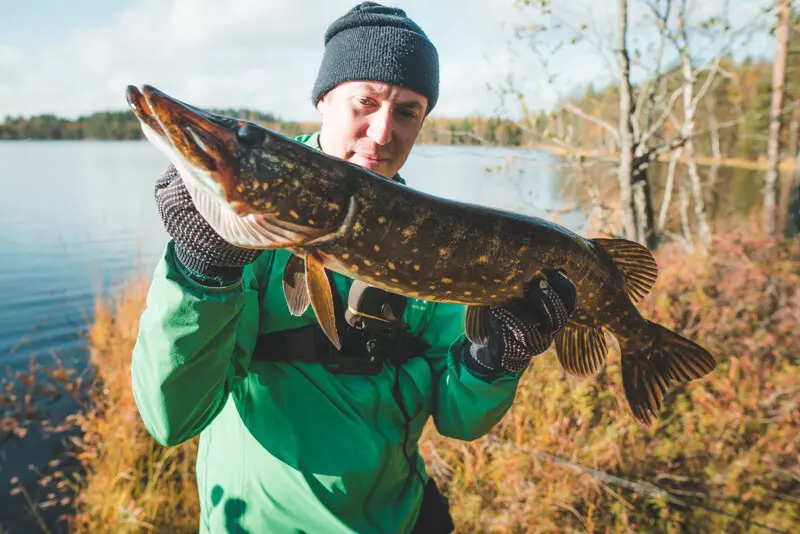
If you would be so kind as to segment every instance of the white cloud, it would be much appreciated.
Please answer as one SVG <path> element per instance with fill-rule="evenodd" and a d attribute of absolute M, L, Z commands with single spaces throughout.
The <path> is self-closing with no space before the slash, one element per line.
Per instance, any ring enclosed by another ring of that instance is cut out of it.
<path fill-rule="evenodd" d="M 317 116 L 310 103 L 310 92 L 323 50 L 323 34 L 329 23 L 357 2 L 350 0 L 194 0 L 144 0 L 121 12 L 109 26 L 71 32 L 65 40 L 30 49 L 0 45 L 0 120 L 6 114 L 33 114 L 51 112 L 70 117 L 99 110 L 125 108 L 125 85 L 149 83 L 182 100 L 204 107 L 246 107 L 273 112 L 286 119 L 315 120 Z M 434 115 L 458 115 L 495 112 L 500 99 L 486 90 L 486 82 L 498 83 L 511 72 L 524 77 L 534 105 L 556 99 L 553 89 L 541 85 L 541 69 L 526 61 L 518 46 L 507 49 L 507 42 L 514 42 L 511 26 L 541 19 L 533 10 L 516 9 L 513 0 L 476 0 L 399 0 L 389 3 L 403 8 L 422 26 L 439 48 L 442 68 L 440 99 Z M 560 73 L 564 88 L 595 81 L 610 73 L 608 68 L 586 44 L 547 54 Z M 606 1 L 574 0 L 563 13 L 574 26 L 584 21 L 602 36 L 614 35 L 616 9 Z M 707 5 L 723 0 L 706 0 Z"/>

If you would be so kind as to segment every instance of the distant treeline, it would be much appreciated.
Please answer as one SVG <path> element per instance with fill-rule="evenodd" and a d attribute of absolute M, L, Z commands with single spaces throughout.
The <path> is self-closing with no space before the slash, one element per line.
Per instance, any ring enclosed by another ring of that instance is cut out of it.
<path fill-rule="evenodd" d="M 144 139 L 138 120 L 131 111 L 114 112 L 99 112 L 73 120 L 62 118 L 49 114 L 27 117 L 8 117 L 0 125 L 0 139 L 11 140 L 131 140 Z M 460 119 L 428 118 L 419 137 L 419 143 L 432 144 L 493 144 L 519 146 L 522 139 L 520 127 L 512 121 L 495 118 L 474 117 Z M 219 114 L 255 122 L 292 137 L 305 133 L 311 133 L 319 128 L 319 123 L 284 121 L 270 113 L 241 109 L 217 109 L 212 111 Z"/>
<path fill-rule="evenodd" d="M 9 140 L 136 140 L 144 138 L 138 121 L 132 111 L 98 112 L 72 120 L 59 117 L 52 114 L 46 114 L 29 117 L 7 117 L 0 125 L 0 139 Z M 215 113 L 256 122 L 277 130 L 287 135 L 297 135 L 317 125 L 295 122 L 281 121 L 274 114 L 244 109 L 211 109 Z"/>
<path fill-rule="evenodd" d="M 737 64 L 726 58 L 720 66 L 730 75 L 722 78 L 710 89 L 706 105 L 698 107 L 696 119 L 696 148 L 700 156 L 712 156 L 712 145 L 718 146 L 722 158 L 756 159 L 766 154 L 766 139 L 768 135 L 772 61 L 745 59 Z M 565 106 L 556 106 L 561 111 L 550 113 L 529 113 L 523 108 L 521 120 L 513 121 L 496 117 L 428 118 L 417 141 L 421 144 L 539 146 L 555 139 L 568 139 L 570 146 L 602 151 L 614 149 L 613 138 L 603 126 L 567 110 Z M 72 121 L 47 114 L 31 117 L 8 117 L 0 125 L 0 139 L 75 139 L 130 140 L 142 138 L 142 132 L 132 111 L 98 112 Z M 587 114 L 613 125 L 618 123 L 618 86 L 609 86 L 600 90 L 587 89 L 582 95 L 563 100 Z M 800 71 L 800 54 L 791 54 L 786 102 L 789 115 L 784 133 L 784 146 L 793 154 L 798 142 L 798 111 L 792 111 L 791 103 L 796 103 L 795 110 L 800 110 L 800 77 L 793 74 Z M 320 123 L 283 121 L 271 113 L 242 109 L 216 109 L 217 113 L 257 122 L 289 136 L 314 132 Z M 677 69 L 666 77 L 668 84 L 678 88 L 681 73 Z M 794 34 L 793 49 L 800 49 L 800 34 Z M 675 111 L 680 112 L 680 103 Z"/>

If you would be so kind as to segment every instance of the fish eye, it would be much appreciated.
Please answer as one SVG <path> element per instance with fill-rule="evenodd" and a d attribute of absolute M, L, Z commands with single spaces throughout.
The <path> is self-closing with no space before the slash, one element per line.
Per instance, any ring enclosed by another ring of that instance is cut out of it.
<path fill-rule="evenodd" d="M 266 136 L 266 131 L 262 128 L 254 124 L 248 123 L 238 128 L 237 135 L 238 140 L 249 147 L 256 147 L 262 144 Z"/>

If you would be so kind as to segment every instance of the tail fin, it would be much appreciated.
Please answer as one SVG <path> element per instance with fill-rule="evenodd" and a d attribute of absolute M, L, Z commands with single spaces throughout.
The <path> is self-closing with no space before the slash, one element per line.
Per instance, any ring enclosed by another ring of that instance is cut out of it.
<path fill-rule="evenodd" d="M 703 376 L 715 368 L 716 363 L 712 355 L 695 343 L 658 324 L 648 321 L 648 336 L 652 341 L 643 347 L 634 338 L 621 343 L 623 386 L 633 417 L 642 424 L 649 425 L 659 412 L 663 400 L 672 384 L 684 383 Z"/>

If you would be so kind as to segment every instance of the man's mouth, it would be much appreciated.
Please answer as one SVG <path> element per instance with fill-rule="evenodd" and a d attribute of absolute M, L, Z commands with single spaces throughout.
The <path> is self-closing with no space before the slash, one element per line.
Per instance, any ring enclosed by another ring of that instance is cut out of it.
<path fill-rule="evenodd" d="M 390 160 L 390 158 L 385 156 L 372 155 L 366 154 L 362 154 L 358 153 L 355 155 L 357 155 L 363 159 L 376 162 L 385 162 Z"/>

